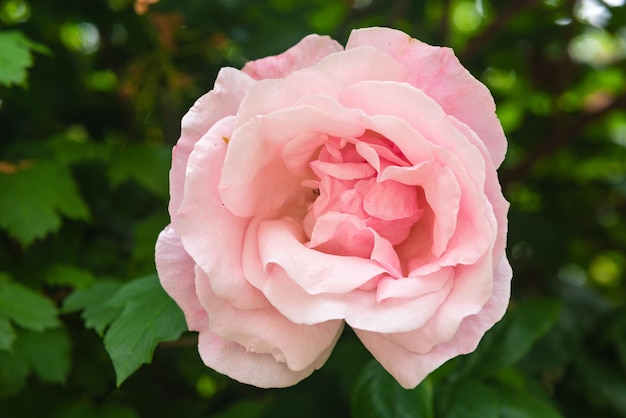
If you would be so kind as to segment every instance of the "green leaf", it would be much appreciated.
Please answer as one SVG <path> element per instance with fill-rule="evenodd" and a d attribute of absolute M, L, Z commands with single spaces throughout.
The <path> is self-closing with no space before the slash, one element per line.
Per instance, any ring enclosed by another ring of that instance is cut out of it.
<path fill-rule="evenodd" d="M 490 388 L 493 390 L 500 402 L 500 418 L 563 418 L 562 414 L 546 399 L 535 394 L 534 392 L 521 390 L 512 390 L 511 388 L 500 385 L 494 386 Z"/>
<path fill-rule="evenodd" d="M 97 333 L 102 336 L 106 328 L 114 319 L 118 317 L 122 309 L 121 307 L 116 307 L 108 306 L 107 303 L 116 292 L 121 288 L 122 284 L 119 282 L 107 280 L 97 281 L 91 288 L 75 290 L 64 301 L 62 308 L 62 313 L 68 313 L 80 310 L 83 310 L 82 316 L 85 322 L 86 327 L 96 330 Z"/>
<path fill-rule="evenodd" d="M 89 211 L 79 193 L 75 182 L 68 168 L 51 162 L 39 161 L 37 162 L 23 162 L 14 166 L 12 170 L 0 172 L 0 226 L 24 245 L 29 245 L 32 241 L 60 228 L 62 214 L 70 219 L 85 220 L 89 218 Z"/>
<path fill-rule="evenodd" d="M 143 364 L 151 361 L 154 350 L 159 342 L 176 340 L 187 329 L 184 317 L 181 310 L 162 288 L 156 275 L 151 275 L 124 285 L 106 305 L 115 308 L 123 308 L 121 314 L 112 323 L 105 335 L 104 344 L 113 362 L 117 377 L 118 386 L 129 376 Z"/>
<path fill-rule="evenodd" d="M 499 418 L 498 412 L 499 410 L 499 400 L 495 393 L 487 386 L 477 381 L 468 379 L 460 382 L 454 385 L 449 408 L 445 416 L 448 418 Z"/>
<path fill-rule="evenodd" d="M 354 388 L 351 401 L 352 416 L 360 418 L 398 418 L 402 417 L 421 418 L 433 418 L 433 390 L 432 385 L 428 379 L 412 390 L 407 390 L 401 387 L 392 376 L 387 373 L 377 361 L 372 360 L 363 370 Z"/>
<path fill-rule="evenodd" d="M 0 85 L 10 86 L 13 84 L 25 86 L 27 78 L 27 69 L 31 67 L 33 63 L 32 51 L 47 52 L 47 49 L 42 45 L 35 43 L 30 40 L 19 31 L 12 30 L 10 31 L 4 31 L 0 32 Z"/>
<path fill-rule="evenodd" d="M 7 317 L 21 327 L 35 331 L 40 331 L 51 328 L 58 327 L 60 324 L 57 317 L 57 311 L 52 302 L 43 296 L 18 283 L 11 281 L 8 275 L 0 273 L 0 317 Z"/>
<path fill-rule="evenodd" d="M 559 317 L 561 305 L 558 301 L 545 299 L 531 299 L 521 303 L 507 313 L 502 321 L 489 331 L 475 352 L 467 356 L 463 369 L 459 372 L 459 376 L 488 376 L 505 367 L 515 364 L 529 352 L 535 342 L 553 326 Z"/>
<path fill-rule="evenodd" d="M 15 338 L 15 333 L 7 316 L 0 316 L 0 350 L 5 350 L 10 351 L 14 342 Z"/>
<path fill-rule="evenodd" d="M 0 350 L 0 396 L 10 395 L 18 391 L 23 387 L 30 372 L 30 366 L 28 361 L 24 354 L 16 350 L 10 353 L 10 352 Z"/>
<path fill-rule="evenodd" d="M 15 351 L 22 353 L 42 382 L 49 383 L 64 383 L 70 368 L 70 344 L 68 336 L 63 329 L 56 329 L 42 332 L 38 332 L 24 331 L 19 333 L 18 338 L 15 343 Z"/>
<path fill-rule="evenodd" d="M 46 275 L 46 283 L 55 286 L 69 286 L 73 288 L 85 288 L 90 286 L 97 280 L 92 273 L 86 270 L 81 269 L 75 266 L 67 264 L 55 264 L 48 268 Z"/>
<path fill-rule="evenodd" d="M 169 194 L 168 183 L 168 174 L 171 163 L 171 150 L 167 148 L 141 144 L 137 144 L 125 148 L 118 151 L 113 157 L 109 167 L 108 175 L 113 186 L 117 186 L 122 183 L 128 180 L 133 180 L 153 193 L 158 196 L 167 199 Z"/>

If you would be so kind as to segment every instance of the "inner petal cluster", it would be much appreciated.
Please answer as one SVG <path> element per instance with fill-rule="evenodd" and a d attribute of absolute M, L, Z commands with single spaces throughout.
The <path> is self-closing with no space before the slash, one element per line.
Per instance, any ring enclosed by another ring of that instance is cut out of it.
<path fill-rule="evenodd" d="M 321 148 L 317 158 L 308 163 L 315 177 L 302 182 L 305 186 L 312 189 L 314 198 L 303 221 L 304 231 L 309 240 L 307 244 L 309 248 L 331 254 L 367 258 L 377 261 L 395 277 L 406 276 L 394 247 L 401 244 L 409 237 L 412 228 L 421 218 L 427 205 L 422 187 L 402 183 L 393 179 L 382 179 L 380 175 L 388 166 L 407 167 L 411 165 L 399 148 L 391 141 L 373 131 L 367 131 L 358 138 L 340 138 L 330 137 Z"/>

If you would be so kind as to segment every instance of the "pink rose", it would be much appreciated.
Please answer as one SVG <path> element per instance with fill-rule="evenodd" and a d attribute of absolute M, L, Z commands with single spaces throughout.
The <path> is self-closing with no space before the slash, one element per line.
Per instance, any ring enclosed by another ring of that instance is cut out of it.
<path fill-rule="evenodd" d="M 182 135 L 174 148 L 171 175 L 170 225 L 160 234 L 156 249 L 156 263 L 162 285 L 183 310 L 190 330 L 199 331 L 199 352 L 206 365 L 241 382 L 263 387 L 281 387 L 295 384 L 325 364 L 346 322 L 378 361 L 406 388 L 415 387 L 427 374 L 452 357 L 474 350 L 483 334 L 504 314 L 509 298 L 511 271 L 505 255 L 508 204 L 502 196 L 496 170 L 505 156 L 506 142 L 489 90 L 462 67 L 450 49 L 430 46 L 390 28 L 371 28 L 353 31 L 345 49 L 328 37 L 310 35 L 282 54 L 250 62 L 241 70 L 222 68 L 212 91 L 200 98 L 182 120 Z"/>

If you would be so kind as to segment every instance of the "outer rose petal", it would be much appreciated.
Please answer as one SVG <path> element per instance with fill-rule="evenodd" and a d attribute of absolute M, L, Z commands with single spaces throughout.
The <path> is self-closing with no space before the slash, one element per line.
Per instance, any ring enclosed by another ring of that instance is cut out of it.
<path fill-rule="evenodd" d="M 194 262 L 184 249 L 178 236 L 170 224 L 160 233 L 156 245 L 155 253 L 156 267 L 161 284 L 164 289 L 176 302 L 183 311 L 189 329 L 197 331 L 206 327 L 208 323 L 208 318 L 196 295 L 194 275 Z"/>
<path fill-rule="evenodd" d="M 314 371 L 322 366 L 329 357 L 334 344 L 330 345 L 325 352 L 321 354 L 317 361 L 306 369 L 299 371 L 293 371 L 288 368 L 285 363 L 276 362 L 272 355 L 248 352 L 243 346 L 234 342 L 225 340 L 215 334 L 205 329 L 200 331 L 199 338 L 199 352 L 203 361 L 207 366 L 240 382 L 264 388 L 285 387 L 293 385 L 307 377 Z"/>
<path fill-rule="evenodd" d="M 508 262 L 504 256 L 494 270 L 494 288 L 489 300 L 477 314 L 465 317 L 453 338 L 445 343 L 435 346 L 426 353 L 416 353 L 397 343 L 387 338 L 385 334 L 377 333 L 355 329 L 355 332 L 367 348 L 391 375 L 405 388 L 413 388 L 430 373 L 452 357 L 473 351 L 486 331 L 502 318 L 508 305 L 512 272 Z"/>
<path fill-rule="evenodd" d="M 201 269 L 196 268 L 196 289 L 200 300 L 210 317 L 209 330 L 230 341 L 236 342 L 245 347 L 247 351 L 261 354 L 266 353 L 271 354 L 277 362 L 284 363 L 293 371 L 305 370 L 318 363 L 320 357 L 324 357 L 329 350 L 335 345 L 343 328 L 343 322 L 338 320 L 311 325 L 296 324 L 283 317 L 273 306 L 257 309 L 240 310 L 216 296 L 211 288 L 210 280 Z"/>
<path fill-rule="evenodd" d="M 337 42 L 327 36 L 309 35 L 304 38 L 297 44 L 281 54 L 264 58 L 249 62 L 243 67 L 242 71 L 257 80 L 269 78 L 279 78 L 284 77 L 294 71 L 314 65 L 326 56 L 334 52 L 342 51 L 343 47 Z"/>
<path fill-rule="evenodd" d="M 213 125 L 226 116 L 235 114 L 242 100 L 254 82 L 250 77 L 238 70 L 231 68 L 222 68 L 217 76 L 213 90 L 198 99 L 182 120 L 180 138 L 173 149 L 172 166 L 170 173 L 170 194 L 169 213 L 173 216 L 178 210 L 183 198 L 185 174 L 188 159 L 194 145 Z M 176 225 L 176 220 L 172 220 L 173 224 Z"/>
<path fill-rule="evenodd" d="M 472 76 L 460 63 L 451 49 L 432 46 L 419 41 L 400 31 L 387 28 L 366 28 L 352 31 L 346 46 L 346 51 L 364 45 L 373 46 L 386 53 L 411 70 L 407 81 L 427 94 L 443 107 L 447 114 L 454 116 L 471 127 L 485 143 L 496 168 L 503 161 L 507 145 L 503 130 L 495 114 L 495 104 L 489 90 Z"/>
<path fill-rule="evenodd" d="M 177 229 L 186 250 L 197 264 L 211 277 L 213 289 L 220 297 L 241 308 L 255 308 L 267 306 L 268 302 L 259 291 L 249 284 L 243 275 L 241 263 L 241 251 L 244 235 L 250 219 L 237 217 L 227 210 L 221 202 L 217 187 L 227 146 L 223 138 L 229 136 L 232 131 L 233 116 L 221 120 L 210 129 L 208 133 L 197 142 L 189 158 L 185 180 L 185 194 L 178 212 L 172 215 L 172 219 L 177 221 Z"/>

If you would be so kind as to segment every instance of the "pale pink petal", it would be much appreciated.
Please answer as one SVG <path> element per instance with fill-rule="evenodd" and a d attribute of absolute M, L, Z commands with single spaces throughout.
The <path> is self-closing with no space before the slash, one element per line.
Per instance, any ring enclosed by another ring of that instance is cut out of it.
<path fill-rule="evenodd" d="M 310 163 L 315 167 L 317 172 L 320 172 L 340 180 L 355 180 L 369 177 L 375 174 L 376 170 L 368 163 L 332 163 L 316 160 Z"/>
<path fill-rule="evenodd" d="M 287 220 L 270 220 L 262 223 L 259 228 L 258 237 L 260 259 L 270 275 L 269 270 L 279 265 L 302 289 L 311 294 L 324 293 L 345 293 L 357 288 L 374 277 L 388 272 L 375 261 L 354 256 L 343 256 L 323 253 L 306 247 L 303 243 L 306 239 L 300 227 L 294 222 Z"/>
<path fill-rule="evenodd" d="M 444 268 L 437 271 L 423 276 L 410 277 L 406 277 L 399 279 L 385 278 L 380 281 L 377 288 L 377 299 L 379 302 L 390 298 L 413 298 L 420 297 L 426 294 L 439 291 L 450 281 L 454 279 L 454 269 L 450 267 Z"/>
<path fill-rule="evenodd" d="M 449 242 L 457 229 L 459 209 L 463 191 L 449 167 L 425 162 L 413 167 L 403 167 L 391 166 L 386 169 L 380 177 L 384 180 L 392 179 L 405 185 L 420 186 L 424 191 L 425 198 L 435 217 L 432 233 L 432 254 L 436 257 L 440 257 L 448 247 Z"/>
<path fill-rule="evenodd" d="M 494 269 L 491 254 L 487 254 L 478 262 L 468 266 L 459 265 L 454 268 L 453 286 L 447 298 L 434 315 L 421 327 L 409 332 L 392 333 L 386 337 L 390 340 L 399 344 L 412 351 L 420 353 L 425 353 L 431 350 L 434 346 L 448 341 L 456 334 L 461 323 L 465 318 L 479 312 L 492 295 L 496 281 L 501 278 L 494 276 Z"/>
<path fill-rule="evenodd" d="M 299 135 L 311 133 L 322 133 L 338 137 L 359 135 L 364 131 L 360 126 L 360 112 L 346 111 L 340 114 L 331 114 L 312 106 L 305 105 L 274 112 L 268 115 L 253 118 L 234 132 L 228 147 L 219 188 L 222 201 L 231 212 L 239 216 L 268 216 L 279 217 L 282 209 L 297 206 L 309 205 L 310 189 L 304 190 L 302 183 L 303 179 L 293 175 L 293 167 L 287 167 L 281 157 L 286 144 Z"/>
<path fill-rule="evenodd" d="M 336 98 L 345 87 L 363 80 L 381 80 L 404 81 L 406 77 L 406 68 L 395 61 L 387 55 L 371 47 L 364 47 L 328 56 L 315 65 L 296 71 L 281 79 L 268 79 L 257 82 L 248 93 L 239 110 L 235 126 L 239 127 L 254 117 L 294 106 L 302 97 L 309 95 L 324 95 Z"/>
<path fill-rule="evenodd" d="M 460 63 L 451 49 L 431 46 L 412 38 L 403 32 L 386 28 L 366 28 L 353 31 L 347 41 L 346 51 L 366 45 L 375 47 L 392 57 L 408 69 L 407 81 L 424 92 L 442 106 L 446 113 L 451 115 L 470 126 L 478 135 L 485 144 L 496 167 L 503 161 L 507 145 L 503 130 L 495 112 L 495 103 L 488 89 L 471 75 Z"/>
<path fill-rule="evenodd" d="M 431 161 L 435 159 L 429 143 L 420 132 L 404 120 L 392 115 L 377 114 L 369 116 L 364 124 L 365 128 L 374 131 L 388 139 L 392 143 L 397 146 L 402 155 L 412 164 L 418 164 L 424 161 Z M 396 160 L 394 165 L 403 166 L 408 164 Z M 382 153 L 378 153 L 381 157 L 391 159 Z"/>
<path fill-rule="evenodd" d="M 233 68 L 222 68 L 217 76 L 213 90 L 199 98 L 182 119 L 181 128 L 181 135 L 172 152 L 172 167 L 170 173 L 170 194 L 169 212 L 172 216 L 177 212 L 183 198 L 185 176 L 187 161 L 195 143 L 217 122 L 227 116 L 235 114 L 243 98 L 254 82 L 249 76 Z M 177 220 L 173 219 L 172 223 L 176 226 Z"/>
<path fill-rule="evenodd" d="M 186 250 L 196 262 L 212 280 L 213 289 L 220 297 L 241 308 L 262 307 L 268 304 L 262 294 L 245 280 L 241 266 L 241 250 L 246 229 L 250 220 L 236 216 L 229 212 L 221 202 L 217 187 L 227 146 L 223 138 L 231 133 L 233 117 L 226 117 L 211 128 L 209 132 L 197 142 L 189 158 L 186 176 L 184 198 L 177 213 L 172 215 L 172 219 L 176 219 L 178 223 L 177 229 Z"/>
<path fill-rule="evenodd" d="M 281 78 L 286 76 L 294 71 L 314 65 L 326 56 L 335 52 L 342 51 L 343 47 L 337 42 L 327 36 L 321 36 L 313 34 L 305 37 L 297 44 L 279 55 L 266 57 L 246 63 L 242 71 L 257 80 L 271 78 Z"/>
<path fill-rule="evenodd" d="M 389 333 L 410 331 L 427 323 L 444 301 L 452 290 L 453 280 L 446 281 L 439 291 L 428 293 L 414 299 L 392 298 L 378 302 L 376 291 L 357 289 L 344 294 L 321 293 L 313 295 L 303 290 L 280 266 L 276 265 L 269 273 L 263 284 L 262 289 L 264 293 L 272 303 L 280 312 L 291 320 L 298 323 L 316 323 L 327 320 L 336 319 L 345 319 L 346 323 L 352 327 L 382 333 Z M 381 281 L 386 276 L 380 276 Z"/>
<path fill-rule="evenodd" d="M 371 81 L 363 81 L 346 88 L 339 99 L 340 103 L 347 107 L 358 107 L 369 115 L 390 115 L 406 121 L 430 143 L 431 147 L 438 146 L 449 151 L 461 162 L 458 166 L 468 168 L 465 173 L 475 185 L 480 185 L 484 184 L 485 161 L 480 152 L 453 124 L 439 104 L 419 90 L 406 83 Z M 407 156 L 411 161 L 413 157 Z"/>
<path fill-rule="evenodd" d="M 494 278 L 493 290 L 488 301 L 479 312 L 464 319 L 455 334 L 447 341 L 435 346 L 423 353 L 415 352 L 388 338 L 388 335 L 355 329 L 357 335 L 368 349 L 390 374 L 404 387 L 408 389 L 417 386 L 426 376 L 448 360 L 461 354 L 465 354 L 474 350 L 485 332 L 501 319 L 505 312 L 509 301 L 510 289 L 511 270 L 507 260 L 503 257 L 493 272 Z"/>
<path fill-rule="evenodd" d="M 196 294 L 194 275 L 194 261 L 187 253 L 183 247 L 178 236 L 170 224 L 160 234 L 156 244 L 155 255 L 156 267 L 161 284 L 164 289 L 183 311 L 189 329 L 197 331 L 204 328 L 208 323 L 208 317 L 200 303 Z"/>
<path fill-rule="evenodd" d="M 494 260 L 498 259 L 499 255 L 504 253 L 506 245 L 506 239 L 508 226 L 507 219 L 508 210 L 510 205 L 504 198 L 495 168 L 490 162 L 489 154 L 484 145 L 473 131 L 466 125 L 452 117 L 450 117 L 451 122 L 479 149 L 488 163 L 486 171 L 485 189 L 484 192 L 491 204 L 497 223 L 497 235 L 493 250 Z"/>
<path fill-rule="evenodd" d="M 260 354 L 246 351 L 244 347 L 237 343 L 225 340 L 208 330 L 209 329 L 200 330 L 198 347 L 201 358 L 207 366 L 240 382 L 263 388 L 276 388 L 292 386 L 307 377 L 314 371 L 322 366 L 330 355 L 333 345 L 329 346 L 326 352 L 322 353 L 315 363 L 306 369 L 299 371 L 291 371 L 285 363 L 277 362 L 271 354 Z"/>
<path fill-rule="evenodd" d="M 343 327 L 343 322 L 339 320 L 325 322 L 312 325 L 295 324 L 284 317 L 274 308 L 270 306 L 257 309 L 239 309 L 215 295 L 211 287 L 210 280 L 201 269 L 196 268 L 196 286 L 198 297 L 210 317 L 209 330 L 227 340 L 236 342 L 241 345 L 249 352 L 271 354 L 275 361 L 286 364 L 293 371 L 305 370 L 317 363 L 318 358 L 334 346 Z"/>

